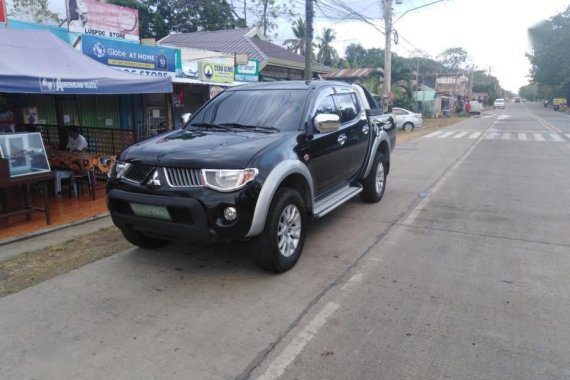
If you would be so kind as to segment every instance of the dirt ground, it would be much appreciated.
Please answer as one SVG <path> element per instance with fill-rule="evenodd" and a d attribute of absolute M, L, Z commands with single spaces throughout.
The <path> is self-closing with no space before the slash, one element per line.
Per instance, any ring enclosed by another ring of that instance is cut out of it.
<path fill-rule="evenodd" d="M 52 278 L 132 247 L 123 237 L 120 231 L 116 227 L 111 227 L 71 240 L 59 245 L 51 246 L 25 253 L 16 257 L 0 262 L 0 297 L 12 294 Z M 454 116 L 445 118 L 424 119 L 424 127 L 408 132 L 398 130 L 397 140 L 398 144 L 426 135 L 440 128 L 448 126 L 462 120 L 462 118 Z"/>

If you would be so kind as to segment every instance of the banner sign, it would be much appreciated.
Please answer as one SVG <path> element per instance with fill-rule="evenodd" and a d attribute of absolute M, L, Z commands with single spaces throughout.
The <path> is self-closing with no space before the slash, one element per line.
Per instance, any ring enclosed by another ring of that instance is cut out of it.
<path fill-rule="evenodd" d="M 175 77 L 176 65 L 176 49 L 159 46 L 154 46 L 142 45 L 114 40 L 100 38 L 88 35 L 82 35 L 82 52 L 86 55 L 106 65 L 113 67 L 122 71 L 130 72 L 135 74 L 151 76 L 168 76 Z"/>
<path fill-rule="evenodd" d="M 120 6 L 105 3 L 94 0 L 66 0 L 67 12 L 69 31 L 78 33 L 87 34 L 103 37 L 128 40 L 139 42 L 139 36 L 138 10 Z"/>
<path fill-rule="evenodd" d="M 215 63 L 205 62 L 199 62 L 200 74 L 200 79 L 204 81 L 219 83 L 230 83 L 234 81 L 234 66 L 230 64 Z"/>
<path fill-rule="evenodd" d="M 5 23 L 7 22 L 7 18 L 6 13 L 7 15 L 6 8 L 6 4 L 5 0 L 0 0 L 0 23 Z"/>
<path fill-rule="evenodd" d="M 235 65 L 235 80 L 243 82 L 255 82 L 259 81 L 259 62 L 256 60 L 250 59 L 247 64 L 243 65 Z"/>

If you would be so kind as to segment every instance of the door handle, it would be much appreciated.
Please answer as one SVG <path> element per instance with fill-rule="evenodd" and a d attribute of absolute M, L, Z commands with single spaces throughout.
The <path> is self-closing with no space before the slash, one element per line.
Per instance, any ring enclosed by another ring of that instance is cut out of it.
<path fill-rule="evenodd" d="M 366 126 L 363 126 L 362 131 L 365 135 L 368 134 L 369 130 L 370 129 L 368 125 L 364 125 Z"/>
<path fill-rule="evenodd" d="M 346 143 L 347 137 L 345 134 L 341 134 L 338 138 L 337 140 L 340 145 L 344 145 Z"/>

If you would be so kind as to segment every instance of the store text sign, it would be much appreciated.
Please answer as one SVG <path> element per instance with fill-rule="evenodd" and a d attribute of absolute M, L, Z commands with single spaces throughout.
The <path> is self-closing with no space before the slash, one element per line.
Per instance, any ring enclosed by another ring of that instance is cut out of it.
<path fill-rule="evenodd" d="M 138 10 L 134 9 L 105 3 L 94 0 L 66 0 L 69 31 L 78 33 L 110 38 L 114 38 L 134 41 L 139 42 L 139 36 Z"/>
<path fill-rule="evenodd" d="M 250 59 L 247 64 L 241 65 L 236 64 L 235 69 L 235 80 L 245 82 L 255 82 L 259 80 L 259 62 L 256 60 Z"/>
<path fill-rule="evenodd" d="M 114 40 L 100 38 L 88 35 L 82 36 L 82 52 L 94 59 L 102 63 L 120 70 L 142 75 L 153 76 L 175 76 L 175 60 L 176 50 L 171 48 L 155 46 L 142 45 Z"/>
<path fill-rule="evenodd" d="M 214 82 L 219 83 L 230 83 L 234 81 L 234 66 L 229 64 L 216 63 L 204 62 L 200 62 L 200 79 L 204 81 Z"/>

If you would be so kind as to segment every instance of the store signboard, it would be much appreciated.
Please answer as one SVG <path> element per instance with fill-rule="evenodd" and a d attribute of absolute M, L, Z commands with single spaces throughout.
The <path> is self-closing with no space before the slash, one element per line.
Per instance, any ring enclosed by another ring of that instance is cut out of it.
<path fill-rule="evenodd" d="M 120 70 L 141 75 L 154 76 L 168 76 L 175 77 L 176 65 L 176 50 L 171 48 L 156 46 L 141 45 L 109 39 L 100 38 L 88 35 L 82 36 L 82 52 L 94 59 L 102 63 Z"/>
<path fill-rule="evenodd" d="M 255 82 L 259 81 L 259 62 L 256 60 L 250 59 L 247 64 L 243 65 L 235 65 L 235 80 L 243 82 Z"/>
<path fill-rule="evenodd" d="M 79 33 L 92 35 L 101 37 L 114 38 L 139 42 L 139 33 L 138 10 L 106 3 L 94 0 L 66 0 L 67 15 L 69 31 Z"/>
<path fill-rule="evenodd" d="M 199 71 L 200 79 L 204 81 L 218 83 L 230 83 L 234 81 L 234 65 L 230 64 L 217 63 L 203 62 L 199 62 Z"/>
<path fill-rule="evenodd" d="M 0 23 L 5 23 L 7 22 L 7 18 L 6 13 L 7 15 L 6 8 L 6 4 L 5 0 L 0 0 Z"/>

